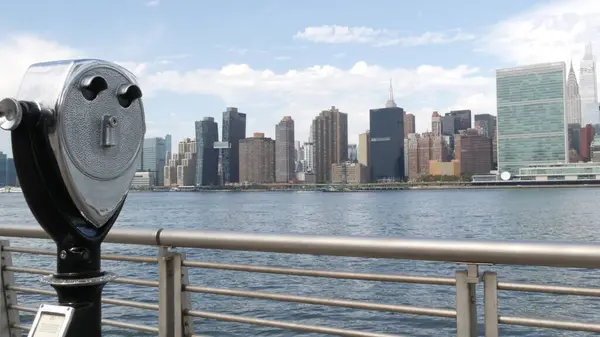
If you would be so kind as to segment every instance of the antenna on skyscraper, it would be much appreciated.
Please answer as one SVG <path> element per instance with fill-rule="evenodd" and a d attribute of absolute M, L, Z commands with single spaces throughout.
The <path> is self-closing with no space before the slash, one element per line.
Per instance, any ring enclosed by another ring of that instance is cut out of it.
<path fill-rule="evenodd" d="M 386 104 L 386 108 L 388 108 L 397 107 L 397 106 L 394 100 L 393 93 L 393 89 L 392 78 L 390 78 L 389 93 L 389 98 Z"/>

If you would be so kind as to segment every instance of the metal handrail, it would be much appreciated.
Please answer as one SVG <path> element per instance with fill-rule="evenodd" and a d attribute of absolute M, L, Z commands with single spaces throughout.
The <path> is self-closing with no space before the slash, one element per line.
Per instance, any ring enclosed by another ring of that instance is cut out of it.
<path fill-rule="evenodd" d="M 105 260 L 158 264 L 163 276 L 169 274 L 182 276 L 183 268 L 200 268 L 298 276 L 455 286 L 457 294 L 456 310 L 365 302 L 353 300 L 303 296 L 237 289 L 203 287 L 184 283 L 181 279 L 170 285 L 176 296 L 193 293 L 240 297 L 318 305 L 452 318 L 457 319 L 457 335 L 463 336 L 467 331 L 476 331 L 477 321 L 470 311 L 475 305 L 475 285 L 483 281 L 486 336 L 498 337 L 498 324 L 515 325 L 584 331 L 600 332 L 600 324 L 506 316 L 499 314 L 497 302 L 499 290 L 600 297 L 600 288 L 590 288 L 498 282 L 495 273 L 486 271 L 480 279 L 477 265 L 501 264 L 577 268 L 600 268 L 600 245 L 587 243 L 482 241 L 472 240 L 440 240 L 393 238 L 347 237 L 301 235 L 287 235 L 167 229 L 116 229 L 108 235 L 106 242 L 111 243 L 155 246 L 167 255 L 151 256 L 125 256 L 112 254 L 102 255 Z M 221 263 L 186 260 L 183 252 L 169 251 L 166 247 L 173 247 L 265 252 L 434 261 L 467 264 L 467 270 L 457 271 L 456 278 L 425 276 L 377 274 Z M 391 336 L 383 334 L 300 324 L 218 313 L 179 307 L 178 314 L 159 324 L 160 330 L 169 322 L 181 321 L 193 317 L 281 328 L 307 332 L 317 332 L 348 336 Z M 41 228 L 34 226 L 0 225 L 0 237 L 48 238 Z M 172 304 L 155 304 L 104 297 L 103 303 L 147 310 L 159 311 L 159 316 L 173 309 Z M 54 251 L 4 245 L 2 251 L 12 253 L 55 255 Z M 16 266 L 9 264 L 1 268 L 8 273 L 49 274 L 50 270 Z M 115 283 L 164 288 L 162 281 L 120 278 Z M 54 295 L 51 291 L 8 284 L 4 287 L 7 291 L 44 295 Z M 156 332 L 157 328 L 116 321 L 104 320 L 104 324 L 141 331 Z M 31 313 L 33 308 L 10 304 L 7 308 Z M 28 328 L 17 323 L 12 325 L 23 330 Z"/>
<path fill-rule="evenodd" d="M 490 264 L 528 265 L 537 266 L 584 268 L 600 268 L 600 245 L 588 243 L 539 242 L 531 241 L 519 242 L 472 240 L 462 240 L 350 237 L 302 235 L 286 235 L 168 229 L 131 229 L 115 228 L 109 233 L 105 242 L 173 247 L 267 252 L 376 258 L 407 259 L 414 260 Z M 0 236 L 9 237 L 48 238 L 47 234 L 36 226 L 0 225 Z"/>

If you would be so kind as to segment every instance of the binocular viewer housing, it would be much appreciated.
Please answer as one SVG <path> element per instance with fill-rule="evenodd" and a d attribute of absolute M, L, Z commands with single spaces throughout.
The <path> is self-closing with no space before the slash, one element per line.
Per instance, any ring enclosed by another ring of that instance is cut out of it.
<path fill-rule="evenodd" d="M 30 331 L 29 337 L 47 336 L 66 337 L 101 337 L 101 294 L 103 286 L 117 275 L 101 271 L 101 243 L 116 220 L 123 206 L 137 168 L 136 160 L 141 154 L 145 132 L 145 120 L 141 89 L 132 73 L 120 66 L 106 61 L 89 59 L 40 63 L 30 66 L 23 79 L 16 98 L 6 98 L 0 101 L 0 128 L 11 131 L 12 149 L 16 170 L 26 201 L 35 218 L 57 244 L 57 273 L 41 279 L 56 289 L 60 306 L 41 305 Z M 53 316 L 62 317 L 62 324 L 50 324 L 45 320 Z"/>
<path fill-rule="evenodd" d="M 133 74 L 121 66 L 101 60 L 70 60 L 33 64 L 27 71 L 20 86 L 16 99 L 8 98 L 0 101 L 0 127 L 13 133 L 13 152 L 21 185 L 29 185 L 29 174 L 36 170 L 46 178 L 43 185 L 31 187 L 40 190 L 52 185 L 58 190 L 64 189 L 86 223 L 98 228 L 107 225 L 112 217 L 116 215 L 125 199 L 136 171 L 136 159 L 141 153 L 145 130 L 145 121 L 141 90 Z M 29 196 L 24 187 L 24 192 L 32 210 L 37 217 L 36 211 L 29 200 Z M 21 148 L 24 143 L 31 143 L 32 149 Z M 78 224 L 79 229 L 85 232 L 84 227 Z M 32 152 L 27 155 L 21 152 Z"/>

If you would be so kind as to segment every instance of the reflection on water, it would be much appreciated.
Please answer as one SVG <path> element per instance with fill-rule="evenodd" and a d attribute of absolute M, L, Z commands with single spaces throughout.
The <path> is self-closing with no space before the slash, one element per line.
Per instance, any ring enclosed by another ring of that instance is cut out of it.
<path fill-rule="evenodd" d="M 600 215 L 596 202 L 600 197 L 600 189 L 564 189 L 421 191 L 355 193 L 132 193 L 116 227 L 186 228 L 256 232 L 444 238 L 463 238 L 549 240 L 595 242 L 600 238 L 597 220 Z M 451 287 L 392 284 L 376 282 L 325 279 L 194 269 L 189 273 L 193 284 L 221 288 L 230 288 L 387 303 L 450 308 L 454 306 L 455 294 Z M 405 315 L 210 295 L 193 294 L 194 307 L 203 310 L 269 319 L 416 336 L 451 336 L 456 334 L 453 320 Z M 213 251 L 186 250 L 189 258 L 203 261 L 370 272 L 426 275 L 453 276 L 457 265 L 440 263 L 300 255 Z M 501 314 L 594 322 L 599 308 L 599 300 L 573 296 L 555 296 L 501 292 L 499 302 Z M 597 270 L 582 270 L 498 266 L 482 268 L 496 270 L 500 281 L 530 282 L 598 287 L 600 276 Z M 288 331 L 198 319 L 195 323 L 197 333 L 215 336 L 309 336 Z M 21 224 L 34 222 L 20 194 L 0 194 L 0 216 L 2 223 Z M 157 289 L 111 284 L 105 288 L 105 296 L 131 300 L 156 302 Z M 124 277 L 157 279 L 155 265 L 106 261 L 102 266 Z M 156 313 L 134 309 L 105 306 L 104 317 L 152 325 L 157 324 Z M 502 327 L 501 336 L 583 336 L 588 334 L 515 327 Z M 105 252 L 133 255 L 156 255 L 156 248 L 105 244 Z M 15 255 L 15 263 L 40 268 L 54 269 L 54 258 Z M 38 240 L 12 239 L 11 244 L 53 248 L 51 243 Z M 106 327 L 106 336 L 139 336 L 144 334 Z M 18 275 L 18 281 L 32 286 L 43 287 L 35 277 Z M 39 303 L 44 297 L 19 296 L 22 303 Z"/>

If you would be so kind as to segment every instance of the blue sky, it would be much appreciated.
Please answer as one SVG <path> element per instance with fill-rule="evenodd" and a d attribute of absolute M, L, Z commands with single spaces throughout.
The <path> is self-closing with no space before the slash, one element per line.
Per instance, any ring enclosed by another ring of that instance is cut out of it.
<path fill-rule="evenodd" d="M 387 88 L 390 78 L 394 80 L 396 102 L 407 111 L 417 115 L 417 131 L 426 131 L 430 123 L 431 111 L 470 108 L 476 113 L 495 113 L 494 72 L 496 68 L 538 62 L 574 59 L 577 66 L 585 41 L 600 42 L 600 0 L 542 1 L 487 1 L 465 0 L 455 3 L 439 0 L 406 1 L 394 0 L 320 0 L 289 1 L 285 0 L 188 1 L 178 0 L 106 0 L 102 2 L 20 0 L 3 4 L 4 19 L 0 22 L 0 96 L 14 96 L 23 72 L 30 63 L 47 60 L 80 57 L 102 58 L 123 64 L 138 75 L 145 95 L 148 136 L 172 135 L 175 143 L 185 137 L 193 137 L 193 122 L 209 115 L 220 119 L 225 106 L 236 106 L 248 115 L 247 133 L 262 132 L 273 137 L 275 124 L 286 114 L 295 118 L 297 140 L 306 141 L 311 120 L 322 110 L 334 105 L 349 114 L 350 142 L 356 142 L 357 134 L 368 129 L 368 109 L 382 106 L 387 99 Z M 0 151 L 10 153 L 8 132 L 0 133 Z"/>

